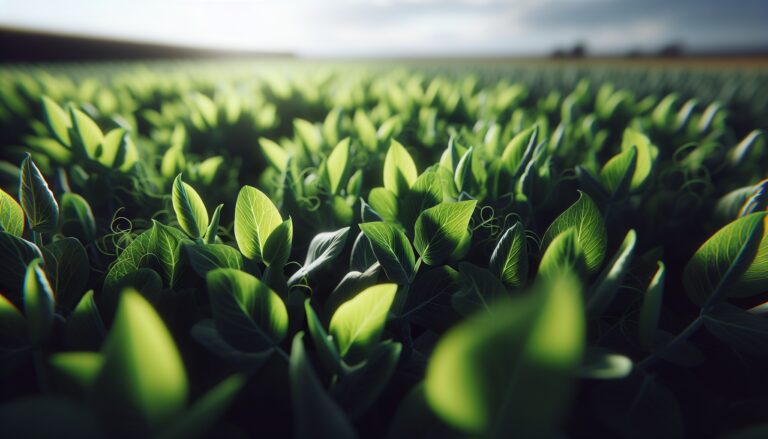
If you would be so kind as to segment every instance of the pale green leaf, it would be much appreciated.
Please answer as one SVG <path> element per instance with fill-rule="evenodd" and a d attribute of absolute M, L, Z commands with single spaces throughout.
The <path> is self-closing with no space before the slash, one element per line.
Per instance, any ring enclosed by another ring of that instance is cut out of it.
<path fill-rule="evenodd" d="M 399 142 L 392 140 L 390 147 L 385 157 L 383 173 L 384 183 L 384 187 L 396 195 L 405 195 L 416 180 L 418 176 L 418 172 L 415 164 L 409 153 Z"/>
<path fill-rule="evenodd" d="M 244 186 L 239 192 L 236 204 L 235 215 L 235 237 L 241 252 L 248 258 L 260 263 L 263 258 L 263 250 L 269 236 L 283 221 L 279 212 L 269 197 L 257 189 L 250 186 Z"/>
<path fill-rule="evenodd" d="M 172 202 L 176 217 L 182 229 L 190 236 L 195 239 L 201 238 L 207 229 L 209 220 L 207 211 L 204 203 L 199 195 L 192 186 L 182 181 L 180 173 L 174 180 L 172 192 Z"/>

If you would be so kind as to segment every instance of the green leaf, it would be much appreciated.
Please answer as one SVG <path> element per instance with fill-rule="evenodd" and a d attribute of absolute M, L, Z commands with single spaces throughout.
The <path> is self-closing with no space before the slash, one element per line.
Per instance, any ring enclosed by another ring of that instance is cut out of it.
<path fill-rule="evenodd" d="M 92 242 L 96 239 L 96 226 L 94 216 L 90 206 L 86 200 L 78 194 L 68 192 L 63 194 L 61 202 L 61 229 L 63 234 L 75 237 L 79 239 L 84 243 L 88 244 Z"/>
<path fill-rule="evenodd" d="M 44 271 L 40 266 L 41 259 L 34 259 L 26 269 L 24 284 L 24 313 L 27 323 L 30 342 L 35 345 L 39 345 L 45 341 L 49 336 L 53 327 L 54 319 L 54 295 Z"/>
<path fill-rule="evenodd" d="M 459 288 L 452 296 L 451 301 L 453 306 L 456 311 L 465 316 L 481 310 L 490 310 L 492 304 L 501 298 L 506 296 L 506 290 L 504 286 L 497 277 L 493 275 L 490 271 L 467 262 L 461 262 L 459 265 L 460 279 Z"/>
<path fill-rule="evenodd" d="M 378 148 L 378 138 L 375 126 L 373 124 L 368 116 L 363 111 L 358 109 L 355 112 L 353 119 L 354 128 L 362 144 L 371 151 L 376 151 Z"/>
<path fill-rule="evenodd" d="M 579 191 L 579 199 L 555 219 L 543 236 L 541 248 L 544 252 L 557 236 L 570 228 L 574 228 L 577 242 L 584 254 L 587 269 L 590 274 L 596 272 L 602 264 L 606 254 L 607 242 L 607 233 L 605 224 L 601 214 L 592 199 L 583 192 Z"/>
<path fill-rule="evenodd" d="M 624 131 L 621 148 L 625 151 L 629 150 L 634 146 L 637 150 L 636 164 L 630 185 L 630 191 L 634 192 L 639 190 L 644 187 L 655 165 L 656 159 L 658 155 L 658 148 L 650 143 L 650 139 L 644 134 L 638 131 L 629 128 Z"/>
<path fill-rule="evenodd" d="M 409 283 L 411 277 L 414 273 L 415 257 L 410 243 L 405 234 L 388 224 L 383 222 L 371 222 L 359 224 L 361 230 L 369 240 L 374 254 L 390 280 L 402 285 Z"/>
<path fill-rule="evenodd" d="M 42 102 L 43 114 L 45 118 L 46 125 L 51 133 L 58 141 L 67 146 L 71 146 L 71 142 L 69 134 L 69 128 L 71 128 L 72 124 L 66 112 L 58 104 L 48 97 L 44 95 L 41 98 Z"/>
<path fill-rule="evenodd" d="M 361 230 L 357 236 L 353 245 L 350 257 L 350 270 L 355 271 L 364 271 L 378 261 L 373 251 L 370 241 Z"/>
<path fill-rule="evenodd" d="M 204 242 L 207 244 L 212 244 L 216 242 L 217 235 L 217 231 L 219 226 L 221 211 L 223 207 L 223 204 L 219 204 L 214 211 L 207 229 Z"/>
<path fill-rule="evenodd" d="M 408 293 L 407 299 L 400 317 L 405 320 L 440 333 L 444 331 L 459 319 L 459 315 L 455 311 L 451 303 L 452 294 L 459 290 L 461 277 L 458 272 L 449 266 L 439 266 L 417 276 Z"/>
<path fill-rule="evenodd" d="M 121 430 L 122 434 L 131 433 L 139 434 L 157 431 L 182 411 L 187 402 L 188 384 L 183 362 L 172 337 L 158 314 L 140 294 L 132 290 L 127 290 L 122 293 L 115 320 L 103 347 L 104 364 L 93 385 L 92 398 L 94 405 L 110 424 Z"/>
<path fill-rule="evenodd" d="M 319 152 L 323 141 L 321 132 L 317 126 L 307 120 L 301 119 L 294 119 L 293 122 L 294 130 L 298 137 L 302 141 L 308 152 L 313 154 Z"/>
<path fill-rule="evenodd" d="M 293 223 L 291 217 L 289 219 L 281 223 L 278 227 L 274 229 L 265 243 L 263 254 L 264 263 L 268 266 L 274 266 L 282 268 L 287 262 L 290 255 L 293 238 Z"/>
<path fill-rule="evenodd" d="M 259 144 L 261 147 L 262 152 L 269 163 L 281 172 L 286 169 L 288 158 L 288 153 L 278 144 L 271 140 L 261 137 L 263 138 L 259 138 Z"/>
<path fill-rule="evenodd" d="M 638 324 L 639 339 L 644 348 L 649 349 L 652 347 L 654 334 L 658 326 L 658 322 L 660 317 L 663 298 L 665 271 L 665 266 L 661 261 L 657 261 L 658 269 L 652 278 L 643 298 Z"/>
<path fill-rule="evenodd" d="M 82 298 L 68 318 L 65 328 L 65 337 L 68 349 L 76 350 L 98 350 L 103 342 L 106 332 L 104 324 L 93 297 L 93 290 L 89 290 Z"/>
<path fill-rule="evenodd" d="M 472 159 L 474 148 L 470 147 L 462 157 L 459 162 L 455 171 L 454 180 L 456 187 L 459 192 L 466 191 L 474 184 L 474 177 L 472 171 Z"/>
<path fill-rule="evenodd" d="M 220 268 L 243 269 L 244 265 L 243 257 L 238 250 L 230 246 L 223 244 L 203 244 L 186 242 L 183 246 L 188 255 L 191 266 L 199 276 L 204 277 L 211 271 Z"/>
<path fill-rule="evenodd" d="M 329 183 L 330 194 L 336 194 L 341 186 L 343 188 L 344 181 L 349 169 L 348 162 L 349 164 L 350 144 L 348 137 L 337 144 L 329 156 L 326 162 L 326 172 Z"/>
<path fill-rule="evenodd" d="M 307 321 L 307 327 L 320 360 L 325 368 L 330 372 L 336 373 L 341 372 L 341 358 L 332 337 L 328 335 L 319 318 L 312 307 L 310 300 L 307 298 L 304 303 L 304 307 Z"/>
<path fill-rule="evenodd" d="M 692 301 L 700 306 L 706 303 L 725 299 L 729 296 L 748 296 L 762 292 L 766 283 L 763 268 L 768 260 L 768 255 L 758 258 L 763 246 L 761 242 L 764 232 L 765 211 L 742 217 L 721 228 L 698 249 L 686 266 L 683 273 L 683 282 L 687 292 Z"/>
<path fill-rule="evenodd" d="M 433 266 L 438 265 L 448 258 L 459 245 L 467 232 L 467 228 L 477 202 L 473 200 L 452 203 L 446 202 L 426 210 L 421 213 L 417 219 L 415 226 L 415 234 L 414 245 L 424 262 Z"/>
<path fill-rule="evenodd" d="M 20 185 L 19 199 L 31 229 L 36 232 L 41 233 L 48 233 L 53 232 L 57 229 L 59 217 L 59 208 L 53 193 L 49 188 L 45 179 L 42 175 L 28 153 L 21 164 Z"/>
<path fill-rule="evenodd" d="M 288 315 L 285 305 L 278 295 L 259 279 L 247 273 L 233 269 L 224 268 L 211 271 L 207 274 L 206 279 L 213 317 L 218 331 L 227 342 L 236 348 L 248 351 L 262 351 L 279 344 L 285 337 L 288 327 Z"/>
<path fill-rule="evenodd" d="M 620 288 L 625 275 L 629 269 L 637 240 L 636 233 L 634 230 L 630 230 L 625 237 L 620 247 L 609 264 L 603 271 L 595 283 L 590 289 L 587 295 L 587 313 L 590 318 L 595 318 L 599 316 L 611 302 Z"/>
<path fill-rule="evenodd" d="M 314 237 L 310 243 L 305 261 L 302 267 L 298 270 L 288 279 L 287 283 L 290 287 L 295 284 L 304 277 L 333 260 L 341 253 L 344 248 L 350 228 L 345 227 L 336 231 L 319 233 Z"/>
<path fill-rule="evenodd" d="M 704 314 L 704 324 L 710 332 L 722 341 L 730 345 L 737 350 L 751 355 L 764 356 L 768 355 L 768 318 L 750 313 L 728 303 L 719 303 Z"/>
<path fill-rule="evenodd" d="M 183 147 L 181 144 L 177 144 L 170 147 L 163 156 L 161 163 L 161 174 L 164 178 L 169 180 L 186 169 L 186 159 L 184 153 Z"/>
<path fill-rule="evenodd" d="M 543 255 L 539 265 L 538 275 L 543 278 L 547 278 L 552 279 L 560 276 L 563 271 L 569 271 L 581 275 L 586 271 L 585 255 L 577 239 L 575 227 L 559 234 L 547 248 Z"/>
<path fill-rule="evenodd" d="M 600 179 L 605 188 L 617 199 L 623 198 L 630 189 L 630 184 L 634 176 L 637 160 L 637 148 L 634 145 L 613 157 L 605 164 L 600 172 Z"/>
<path fill-rule="evenodd" d="M 63 238 L 49 244 L 43 248 L 43 252 L 45 263 L 45 268 L 56 298 L 57 306 L 65 310 L 72 310 L 80 300 L 87 284 L 90 270 L 89 258 L 83 245 L 75 238 Z"/>
<path fill-rule="evenodd" d="M 383 342 L 374 348 L 363 365 L 341 378 L 332 391 L 334 398 L 345 411 L 354 419 L 358 418 L 365 413 L 383 392 L 393 375 L 399 360 L 402 349 L 402 344 L 394 342 Z"/>
<path fill-rule="evenodd" d="M 2 295 L 0 295 L 0 346 L 7 347 L 14 347 L 26 345 L 28 341 L 27 331 L 27 322 L 22 314 L 15 305 Z"/>
<path fill-rule="evenodd" d="M 43 259 L 41 251 L 36 245 L 30 242 L 4 231 L 0 231 L 0 290 L 11 298 L 21 298 L 25 274 L 27 265 L 37 258 Z"/>
<path fill-rule="evenodd" d="M 192 238 L 197 239 L 202 237 L 208 226 L 208 214 L 204 203 L 199 195 L 192 186 L 185 183 L 181 180 L 181 173 L 174 179 L 172 194 L 172 202 L 176 217 L 182 229 Z"/>
<path fill-rule="evenodd" d="M 427 401 L 436 414 L 447 423 L 473 436 L 496 437 L 531 437 L 551 434 L 567 405 L 572 374 L 581 362 L 585 341 L 585 325 L 580 283 L 575 276 L 565 273 L 550 283 L 540 283 L 532 293 L 504 302 L 497 303 L 489 313 L 480 313 L 450 330 L 440 339 L 431 356 L 427 368 L 425 385 Z"/>
<path fill-rule="evenodd" d="M 415 164 L 409 153 L 399 142 L 392 140 L 388 151 L 385 158 L 383 173 L 384 187 L 393 193 L 397 196 L 405 196 L 418 177 L 418 172 Z"/>
<path fill-rule="evenodd" d="M 21 237 L 24 229 L 24 213 L 21 207 L 11 196 L 1 189 L 0 190 L 0 230 L 6 231 L 16 236 Z"/>
<path fill-rule="evenodd" d="M 110 131 L 105 135 L 101 145 L 101 152 L 98 158 L 99 162 L 105 166 L 111 168 L 118 166 L 124 161 L 126 153 L 127 143 L 127 137 L 126 130 L 122 128 L 117 128 Z"/>
<path fill-rule="evenodd" d="M 400 218 L 404 226 L 411 230 L 419 214 L 426 209 L 430 208 L 439 204 L 443 199 L 443 191 L 438 173 L 439 172 L 429 168 L 418 177 L 402 201 L 402 206 L 398 212 L 397 208 L 394 212 L 395 216 Z"/>
<path fill-rule="evenodd" d="M 236 202 L 235 221 L 235 238 L 243 255 L 258 262 L 262 261 L 264 247 L 269 236 L 283 221 L 279 212 L 269 197 L 257 189 L 250 186 L 244 186 L 240 191 Z"/>
<path fill-rule="evenodd" d="M 97 124 L 87 115 L 81 111 L 75 108 L 70 106 L 70 117 L 73 122 L 74 132 L 81 145 L 89 158 L 96 158 L 99 147 L 104 139 L 103 133 Z"/>
<path fill-rule="evenodd" d="M 246 377 L 241 374 L 235 374 L 225 379 L 203 395 L 188 409 L 159 434 L 159 438 L 166 439 L 189 439 L 207 437 L 211 429 L 226 411 L 246 383 Z"/>
<path fill-rule="evenodd" d="M 467 436 L 452 429 L 438 418 L 428 404 L 426 398 L 424 381 L 421 381 L 404 397 L 398 408 L 390 425 L 388 439 L 413 438 L 433 438 L 456 439 L 464 438 Z"/>
<path fill-rule="evenodd" d="M 495 247 L 491 255 L 489 268 L 493 274 L 503 282 L 508 288 L 517 288 L 523 285 L 527 279 L 528 271 L 528 258 L 524 225 L 518 221 L 504 232 Z"/>
<path fill-rule="evenodd" d="M 357 437 L 353 427 L 343 411 L 327 393 L 314 371 L 307 357 L 303 344 L 303 332 L 298 332 L 293 340 L 289 365 L 289 373 L 294 420 L 294 437 L 298 439 L 348 439 Z"/>
<path fill-rule="evenodd" d="M 339 352 L 344 359 L 354 363 L 364 359 L 367 353 L 373 348 L 380 338 L 390 308 L 394 300 L 397 289 L 397 284 L 380 284 L 366 289 L 350 300 L 341 305 L 331 318 L 329 329 L 339 348 Z"/>
<path fill-rule="evenodd" d="M 394 193 L 383 187 L 376 187 L 370 191 L 368 199 L 370 206 L 381 219 L 389 223 L 398 224 L 399 212 L 398 198 Z"/>
<path fill-rule="evenodd" d="M 65 387 L 74 391 L 79 395 L 84 395 L 93 385 L 104 363 L 104 359 L 103 355 L 97 352 L 86 352 L 68 352 L 58 353 L 51 356 L 49 361 L 56 377 L 58 387 Z"/>
<path fill-rule="evenodd" d="M 374 285 L 377 283 L 381 269 L 381 266 L 377 261 L 362 272 L 356 271 L 351 271 L 347 273 L 333 290 L 324 304 L 323 313 L 324 317 L 327 316 L 324 320 L 329 320 L 333 312 L 342 304 L 348 301 L 365 289 Z"/>

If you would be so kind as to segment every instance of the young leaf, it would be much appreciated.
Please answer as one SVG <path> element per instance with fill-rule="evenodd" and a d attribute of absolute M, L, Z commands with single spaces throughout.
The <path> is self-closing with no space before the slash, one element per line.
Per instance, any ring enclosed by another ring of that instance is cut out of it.
<path fill-rule="evenodd" d="M 504 232 L 495 247 L 491 255 L 489 268 L 493 274 L 503 282 L 508 288 L 518 288 L 526 281 L 528 273 L 528 258 L 524 226 L 518 221 Z"/>
<path fill-rule="evenodd" d="M 415 257 L 410 243 L 407 238 L 403 233 L 387 223 L 381 222 L 361 223 L 359 226 L 361 230 L 369 240 L 374 254 L 390 280 L 402 285 L 409 283 L 410 279 L 414 272 Z"/>
<path fill-rule="evenodd" d="M 650 140 L 645 134 L 629 128 L 624 131 L 621 148 L 625 151 L 630 149 L 634 146 L 637 150 L 636 163 L 630 184 L 630 191 L 634 192 L 638 191 L 644 186 L 653 170 L 658 154 L 658 148 L 651 144 Z"/>
<path fill-rule="evenodd" d="M 652 347 L 654 334 L 658 326 L 658 321 L 660 317 L 663 296 L 665 273 L 665 266 L 661 261 L 657 261 L 658 268 L 651 281 L 644 295 L 640 313 L 638 326 L 639 339 L 645 349 L 649 349 Z"/>
<path fill-rule="evenodd" d="M 42 102 L 43 113 L 45 120 L 47 126 L 54 138 L 66 146 L 70 146 L 71 142 L 69 134 L 69 129 L 71 128 L 72 124 L 66 112 L 55 102 L 47 96 L 43 95 L 41 98 Z"/>
<path fill-rule="evenodd" d="M 80 239 L 83 243 L 88 244 L 92 242 L 96 239 L 96 226 L 94 216 L 90 206 L 86 200 L 78 194 L 68 192 L 63 194 L 61 202 L 61 229 L 63 234 Z"/>
<path fill-rule="evenodd" d="M 34 244 L 21 238 L 4 231 L 0 231 L 0 288 L 2 292 L 12 298 L 21 298 L 22 294 L 25 274 L 27 266 L 36 258 L 42 259 L 43 255 L 39 248 Z"/>
<path fill-rule="evenodd" d="M 20 238 L 24 229 L 24 213 L 21 207 L 11 196 L 1 189 L 0 190 L 0 231 L 6 231 Z"/>
<path fill-rule="evenodd" d="M 425 387 L 427 400 L 432 409 L 443 421 L 473 436 L 496 437 L 528 437 L 549 435 L 557 424 L 568 399 L 572 373 L 581 362 L 585 341 L 585 326 L 580 284 L 575 276 L 565 273 L 552 282 L 539 284 L 531 294 L 496 304 L 489 313 L 480 313 L 453 328 L 440 339 L 431 356 L 426 371 Z"/>
<path fill-rule="evenodd" d="M 95 407 L 109 420 L 124 428 L 121 432 L 139 434 L 156 431 L 181 412 L 187 402 L 188 384 L 183 362 L 171 335 L 160 317 L 148 302 L 138 292 L 127 290 L 122 293 L 115 320 L 103 347 L 104 364 L 93 385 L 92 398 Z"/>
<path fill-rule="evenodd" d="M 607 245 L 607 233 L 605 223 L 599 210 L 590 197 L 579 190 L 579 199 L 555 219 L 546 231 L 542 239 L 541 247 L 544 252 L 557 235 L 571 228 L 575 229 L 576 240 L 584 254 L 587 269 L 589 273 L 594 273 L 599 269 L 605 257 Z"/>
<path fill-rule="evenodd" d="M 49 244 L 43 248 L 43 252 L 45 263 L 45 269 L 51 282 L 58 306 L 65 310 L 72 310 L 80 300 L 87 284 L 90 270 L 89 258 L 83 245 L 75 238 L 63 238 Z"/>
<path fill-rule="evenodd" d="M 266 138 L 259 138 L 259 144 L 261 147 L 262 152 L 269 163 L 281 172 L 286 169 L 288 158 L 288 153 L 278 144 Z"/>
<path fill-rule="evenodd" d="M 65 328 L 65 336 L 67 347 L 74 350 L 98 350 L 103 342 L 106 331 L 101 315 L 95 303 L 93 296 L 93 290 L 89 290 L 82 298 L 68 318 Z"/>
<path fill-rule="evenodd" d="M 28 153 L 21 164 L 19 201 L 28 221 L 30 227 L 34 232 L 43 233 L 49 233 L 53 232 L 57 229 L 59 217 L 59 208 L 53 193 L 49 188 L 45 179 L 42 175 Z"/>
<path fill-rule="evenodd" d="M 74 352 L 66 352 L 54 354 L 50 358 L 50 363 L 56 377 L 57 387 L 65 387 L 74 391 L 80 395 L 85 395 L 91 388 L 103 366 L 104 358 L 102 354 L 95 352 L 76 351 Z"/>
<path fill-rule="evenodd" d="M 368 288 L 338 308 L 331 319 L 329 329 L 339 348 L 339 353 L 347 360 L 351 362 L 360 362 L 377 342 L 382 333 L 388 312 L 393 302 L 397 288 L 397 284 L 382 284 Z"/>
<path fill-rule="evenodd" d="M 634 145 L 613 157 L 606 163 L 600 172 L 600 179 L 607 191 L 613 194 L 614 198 L 619 199 L 623 198 L 630 189 L 630 184 L 633 178 L 636 166 L 637 156 L 637 148 Z"/>
<path fill-rule="evenodd" d="M 590 289 L 587 295 L 587 305 L 586 305 L 588 316 L 592 318 L 599 316 L 611 302 L 615 296 L 631 263 L 634 250 L 637 239 L 635 230 L 630 230 L 625 237 L 620 247 L 608 266 L 604 269 L 595 283 Z"/>
<path fill-rule="evenodd" d="M 417 217 L 421 212 L 438 204 L 443 200 L 443 191 L 438 173 L 439 171 L 428 169 L 419 176 L 403 199 L 399 211 L 395 208 L 394 216 L 400 218 L 405 227 L 411 230 Z"/>
<path fill-rule="evenodd" d="M 24 312 L 27 323 L 30 342 L 34 345 L 39 345 L 45 341 L 49 336 L 53 327 L 54 319 L 54 295 L 44 271 L 40 266 L 41 259 L 34 259 L 27 268 L 24 283 Z"/>
<path fill-rule="evenodd" d="M 279 212 L 268 196 L 257 189 L 250 186 L 244 186 L 240 191 L 236 202 L 235 221 L 235 238 L 243 255 L 258 262 L 262 261 L 264 247 L 269 236 L 283 221 Z"/>
<path fill-rule="evenodd" d="M 384 182 L 384 187 L 393 193 L 397 196 L 405 196 L 418 177 L 418 172 L 415 164 L 409 153 L 401 144 L 393 139 L 385 158 L 383 174 Z"/>
<path fill-rule="evenodd" d="M 192 186 L 185 183 L 181 180 L 181 173 L 174 179 L 172 194 L 172 202 L 176 217 L 182 229 L 192 238 L 197 239 L 202 237 L 208 226 L 208 214 L 204 203 L 199 195 Z"/>
<path fill-rule="evenodd" d="M 357 236 L 353 245 L 350 257 L 350 270 L 362 272 L 369 268 L 372 264 L 376 263 L 377 259 L 372 249 L 370 240 L 365 235 L 362 230 Z"/>
<path fill-rule="evenodd" d="M 409 291 L 407 299 L 400 318 L 431 330 L 441 333 L 458 320 L 459 316 L 452 306 L 451 299 L 453 294 L 461 288 L 461 277 L 459 273 L 449 266 L 439 266 L 417 276 Z"/>
<path fill-rule="evenodd" d="M 286 264 L 290 255 L 293 238 L 293 223 L 291 217 L 283 222 L 277 227 L 273 231 L 267 239 L 263 251 L 263 255 L 264 263 L 270 267 L 274 265 L 280 269 Z"/>
<path fill-rule="evenodd" d="M 311 305 L 310 299 L 305 299 L 304 306 L 307 322 L 307 326 L 314 345 L 320 359 L 324 366 L 328 371 L 337 373 L 341 371 L 341 358 L 332 337 L 328 335 L 321 322 Z"/>
<path fill-rule="evenodd" d="M 99 147 L 104 139 L 103 133 L 96 123 L 87 115 L 74 107 L 70 106 L 70 117 L 73 122 L 74 132 L 76 136 L 88 157 L 93 159 L 97 158 L 97 151 Z"/>
<path fill-rule="evenodd" d="M 219 226 L 221 211 L 223 207 L 223 204 L 219 204 L 214 211 L 207 229 L 204 240 L 206 244 L 212 244 L 216 242 L 217 235 L 217 231 Z"/>
<path fill-rule="evenodd" d="M 582 276 L 586 271 L 586 267 L 585 256 L 577 238 L 576 229 L 572 228 L 558 235 L 547 248 L 543 255 L 539 266 L 538 275 L 544 278 L 555 278 L 561 275 L 562 271 L 569 271 Z"/>
<path fill-rule="evenodd" d="M 298 332 L 293 340 L 289 365 L 289 373 L 291 388 L 291 395 L 294 417 L 294 438 L 299 439 L 317 438 L 322 439 L 351 439 L 357 437 L 353 428 L 344 412 L 328 394 L 315 373 L 307 357 L 303 343 L 303 332 Z"/>
<path fill-rule="evenodd" d="M 333 232 L 324 232 L 315 236 L 310 243 L 304 265 L 298 270 L 288 279 L 287 284 L 291 286 L 323 265 L 333 260 L 340 254 L 344 247 L 350 228 L 346 227 Z"/>
<path fill-rule="evenodd" d="M 288 328 L 288 315 L 285 305 L 278 295 L 260 280 L 247 273 L 235 269 L 224 268 L 211 271 L 207 274 L 206 279 L 213 317 L 218 331 L 225 340 L 235 348 L 248 351 L 263 351 L 280 343 L 285 336 Z"/>
<path fill-rule="evenodd" d="M 473 185 L 472 162 L 472 156 L 474 151 L 474 147 L 470 147 L 460 160 L 456 168 L 454 179 L 456 187 L 459 192 L 467 191 Z"/>
<path fill-rule="evenodd" d="M 438 265 L 448 258 L 459 245 L 467 232 L 467 228 L 477 202 L 474 200 L 451 203 L 443 203 L 422 212 L 417 219 L 415 226 L 415 232 L 414 245 L 424 262 L 433 266 Z"/>
<path fill-rule="evenodd" d="M 338 143 L 328 157 L 326 164 L 326 172 L 329 183 L 330 194 L 336 194 L 341 186 L 348 171 L 349 156 L 350 152 L 349 138 L 346 138 Z"/>
<path fill-rule="evenodd" d="M 766 213 L 762 212 L 742 217 L 721 228 L 698 249 L 686 266 L 683 273 L 683 282 L 690 298 L 699 306 L 710 300 L 715 291 L 721 296 L 716 299 L 721 300 L 738 292 L 739 296 L 747 296 L 762 292 L 766 284 L 763 273 L 768 256 L 758 261 L 757 255 L 761 251 Z M 729 284 L 723 284 L 727 279 Z"/>
<path fill-rule="evenodd" d="M 242 269 L 244 265 L 243 257 L 237 249 L 224 244 L 207 244 L 193 243 L 189 242 L 183 244 L 189 258 L 190 263 L 192 267 L 199 276 L 204 277 L 211 271 L 220 268 Z"/>
<path fill-rule="evenodd" d="M 372 188 L 369 194 L 368 202 L 376 214 L 383 220 L 389 223 L 398 224 L 399 210 L 398 198 L 394 193 L 383 187 Z"/>
<path fill-rule="evenodd" d="M 632 360 L 623 355 L 614 353 L 602 348 L 587 348 L 582 365 L 579 368 L 576 373 L 580 378 L 607 380 L 626 378 L 632 372 L 633 366 Z"/>

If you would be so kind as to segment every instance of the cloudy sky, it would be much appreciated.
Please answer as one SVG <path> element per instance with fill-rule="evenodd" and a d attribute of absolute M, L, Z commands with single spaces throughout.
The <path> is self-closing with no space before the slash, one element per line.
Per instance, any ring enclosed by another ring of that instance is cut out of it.
<path fill-rule="evenodd" d="M 670 42 L 681 42 L 690 50 L 767 47 L 768 43 L 768 0 L 284 0 L 0 0 L 0 26 L 26 28 L 218 48 L 291 51 L 305 56 L 496 55 L 518 55 L 547 53 L 557 47 L 569 47 L 578 42 L 584 42 L 592 53 L 624 52 L 632 48 L 651 50 Z"/>

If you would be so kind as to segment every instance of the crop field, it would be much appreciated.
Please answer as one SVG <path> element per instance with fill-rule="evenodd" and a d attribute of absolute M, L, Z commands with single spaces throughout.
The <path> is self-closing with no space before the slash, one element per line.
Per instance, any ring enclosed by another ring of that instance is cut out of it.
<path fill-rule="evenodd" d="M 567 437 L 594 438 L 768 437 L 768 142 L 768 70 L 761 64 L 725 68 L 676 65 L 472 63 L 225 61 L 0 66 L 0 437 L 90 437 L 501 438 Z"/>

